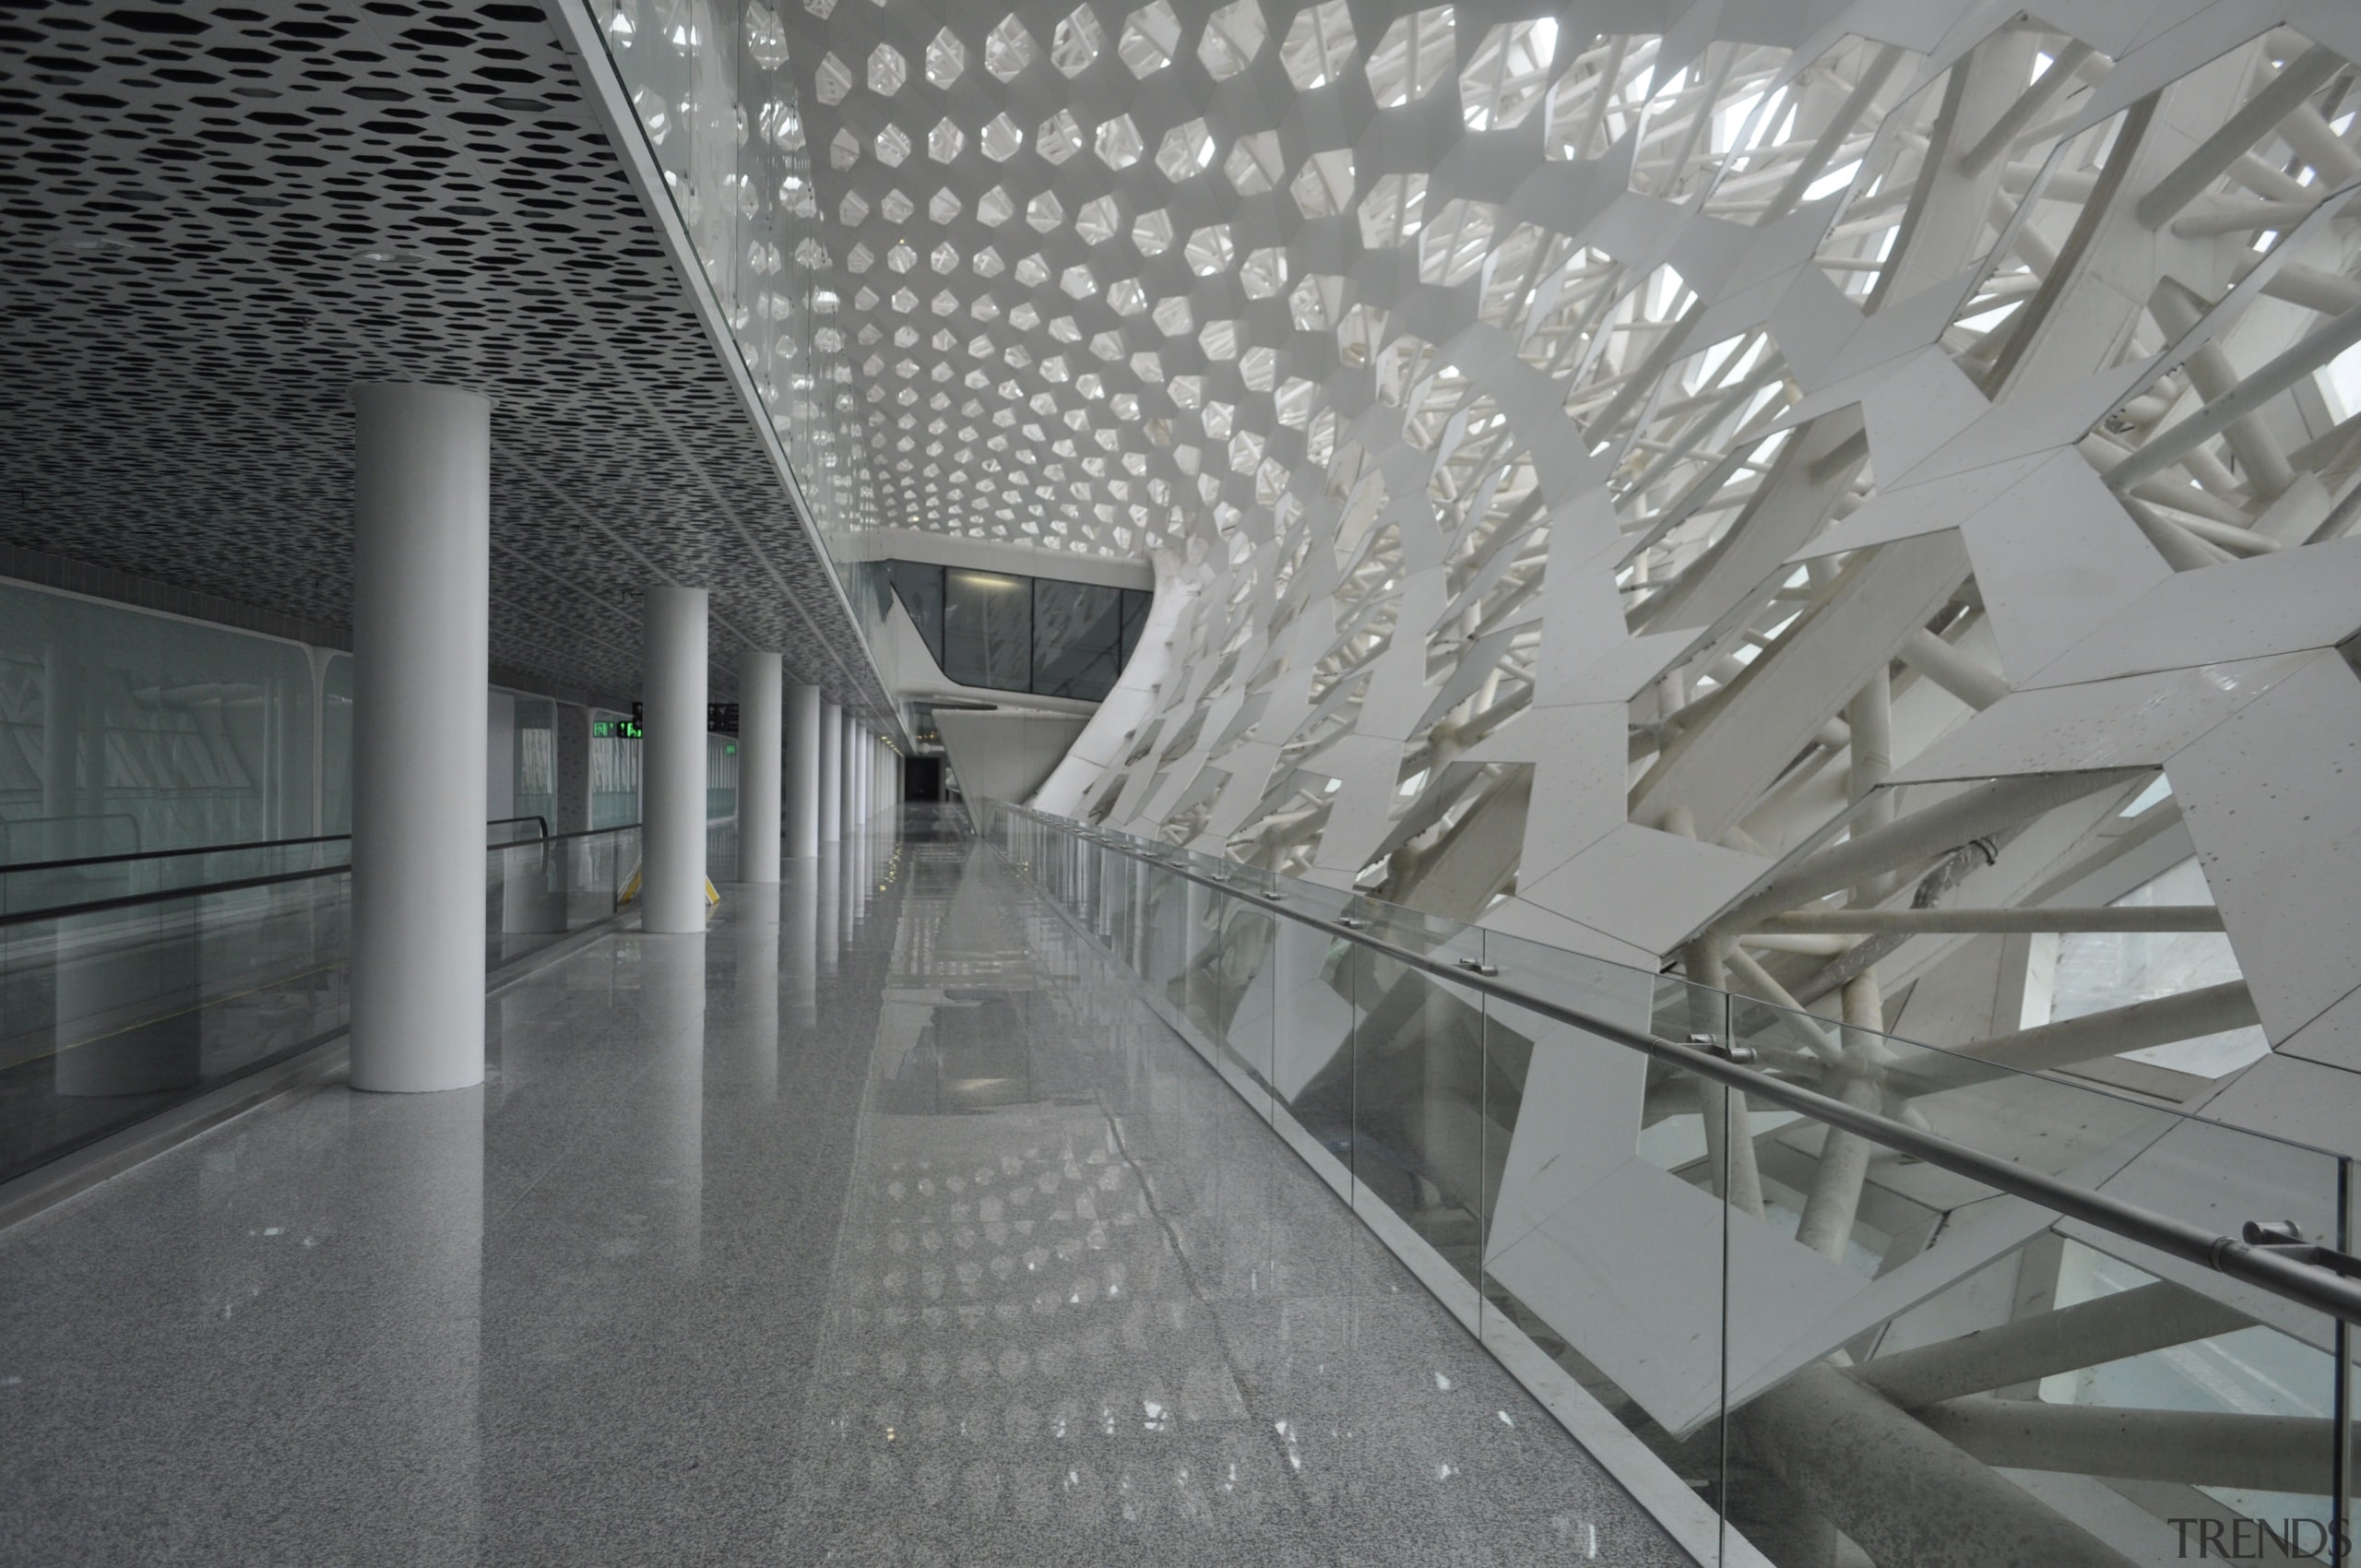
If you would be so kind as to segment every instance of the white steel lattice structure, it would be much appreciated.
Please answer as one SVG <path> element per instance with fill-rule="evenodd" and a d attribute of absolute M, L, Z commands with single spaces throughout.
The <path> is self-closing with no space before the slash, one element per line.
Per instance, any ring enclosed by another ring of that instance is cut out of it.
<path fill-rule="evenodd" d="M 2012 1117 L 2004 1068 L 2069 1073 L 2165 1105 L 2352 1150 L 2361 1056 L 2361 10 L 2337 0 L 2079 5 L 1271 5 L 965 7 L 931 0 L 807 0 L 742 12 L 748 40 L 782 36 L 812 180 L 805 248 L 846 360 L 829 414 L 862 522 L 1158 561 L 1160 624 L 1038 802 L 1045 809 L 1790 1009 L 1765 1046 L 1823 1085 L 2094 1185 L 2213 1210 L 2166 1134 L 2050 1146 Z M 2055 1504 L 2092 1532 L 2049 1562 L 2152 1557 L 2086 1482 L 2133 1474 L 2192 1506 L 2230 1488 L 2292 1495 L 2328 1425 L 2203 1429 L 2142 1409 L 2136 1473 L 2083 1431 L 1980 1396 L 2261 1325 L 2323 1357 L 2318 1327 L 2184 1278 L 2075 1319 L 2045 1218 L 1934 1194 L 1837 1142 L 1750 1133 L 1744 1099 L 1498 1050 L 1487 1022 L 1473 1051 L 1526 1102 L 1500 1167 L 1486 1094 L 1402 1134 L 1417 1160 L 1465 1167 L 1486 1225 L 1517 1215 L 1568 1258 L 1610 1234 L 1724 1236 L 1768 1287 L 1722 1369 L 1768 1464 L 1817 1510 L 1774 1554 L 1782 1562 L 2008 1562 L 2016 1526 Z M 1481 1262 L 1559 1332 L 1655 1314 L 1579 1347 L 1680 1463 L 1712 1395 L 1662 1381 L 1661 1344 L 1711 1291 L 1704 1244 L 1633 1257 L 1619 1298 L 1577 1269 L 1511 1258 L 1495 1229 Z M 1291 1100 L 1356 1051 L 1396 1051 L 1450 1093 L 1446 1024 L 1356 1015 L 1341 965 L 1311 997 L 1260 998 L 1214 927 L 1218 1008 L 1292 1007 L 1272 1087 Z M 1904 1445 L 1958 1534 L 1950 1554 L 1917 1550 L 1908 1507 L 1807 1435 L 1839 1429 Z M 1685 1116 L 1728 1141 L 1719 1199 L 1782 1226 L 1722 1229 L 1724 1206 L 1646 1162 L 1648 1130 Z M 1917 1333 L 1948 1371 L 1929 1384 L 1893 1372 L 1870 1414 L 1846 1368 Z M 2070 1477 L 1977 1515 L 1975 1461 Z M 1996 1358 L 1958 1336 L 2002 1323 L 2080 1347 Z M 1894 1071 L 1878 1030 L 1952 1049 L 1948 1066 Z M 1961 1305 L 2006 1265 L 2017 1298 Z"/>
<path fill-rule="evenodd" d="M 1193 594 L 1154 705 L 1072 803 L 1089 817 L 1630 963 L 1674 956 L 1812 1002 L 1874 968 L 1892 1024 L 1944 1044 L 2010 1033 L 2021 1017 L 1930 980 L 2007 963 L 2011 935 L 1920 925 L 1848 925 L 1819 900 L 1909 905 L 1940 863 L 1944 907 L 2106 901 L 2104 865 L 2200 856 L 2263 1029 L 2287 1055 L 2355 1066 L 2345 848 L 2361 799 L 2336 769 L 2361 729 L 2361 688 L 2335 647 L 2361 626 L 2361 544 L 2348 540 L 2361 379 L 2341 357 L 2361 335 L 2347 189 L 2361 174 L 2351 107 L 2361 15 L 2334 5 L 2114 6 L 2056 26 L 1992 7 L 1436 7 L 1016 9 L 822 1 L 785 15 L 880 521 L 1088 550 L 1169 549 Z M 2255 1020 L 2213 991 L 2177 1024 L 2203 1035 Z M 1875 829 L 1892 849 L 1867 871 L 1826 849 Z M 2089 1027 L 2047 1062 L 2131 1039 Z M 2180 1038 L 2150 1016 L 2133 1044 Z M 1941 859 L 1977 838 L 1990 864 Z"/>

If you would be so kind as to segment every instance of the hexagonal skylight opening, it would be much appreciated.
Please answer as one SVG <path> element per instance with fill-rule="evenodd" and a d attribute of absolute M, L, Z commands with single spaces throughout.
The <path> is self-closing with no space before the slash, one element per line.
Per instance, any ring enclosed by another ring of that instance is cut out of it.
<path fill-rule="evenodd" d="M 1297 15 L 1280 49 L 1281 65 L 1299 91 L 1311 91 L 1330 85 L 1350 64 L 1357 43 L 1346 0 L 1324 0 Z"/>
<path fill-rule="evenodd" d="M 1240 268 L 1240 286 L 1248 297 L 1258 299 L 1274 297 L 1286 286 L 1288 273 L 1286 250 L 1278 247 L 1266 247 L 1249 252 Z"/>
<path fill-rule="evenodd" d="M 1511 128 L 1522 123 L 1540 101 L 1548 87 L 1556 52 L 1559 25 L 1553 17 L 1502 24 L 1489 29 L 1474 51 L 1460 80 L 1464 122 L 1470 130 Z"/>
<path fill-rule="evenodd" d="M 1157 157 L 1157 165 L 1168 179 L 1177 184 L 1188 180 L 1210 166 L 1215 156 L 1215 143 L 1205 120 L 1200 117 L 1171 127 L 1162 138 Z"/>
<path fill-rule="evenodd" d="M 955 160 L 964 149 L 966 139 L 965 132 L 947 116 L 943 116 L 929 133 L 928 152 L 931 159 L 940 163 L 948 163 Z"/>
<path fill-rule="evenodd" d="M 1036 151 L 1053 165 L 1061 165 L 1080 151 L 1084 145 L 1084 134 L 1070 110 L 1062 109 L 1042 124 L 1037 135 Z"/>
<path fill-rule="evenodd" d="M 1058 23 L 1053 34 L 1050 53 L 1052 65 L 1069 78 L 1077 76 L 1096 61 L 1104 49 L 1106 42 L 1103 29 L 1086 1 Z"/>
<path fill-rule="evenodd" d="M 1224 223 L 1199 228 L 1191 234 L 1184 249 L 1184 255 L 1192 272 L 1202 277 L 1215 276 L 1227 270 L 1235 256 L 1235 248 L 1229 226 Z"/>
<path fill-rule="evenodd" d="M 1198 46 L 1199 58 L 1214 79 L 1224 80 L 1241 72 L 1252 63 L 1268 38 L 1268 27 L 1255 0 L 1237 0 L 1214 11 Z"/>
<path fill-rule="evenodd" d="M 875 155 L 880 162 L 888 167 L 897 167 L 908 159 L 912 149 L 912 143 L 908 134 L 890 122 L 877 133 L 875 140 Z"/>
<path fill-rule="evenodd" d="M 1355 187 L 1353 155 L 1350 148 L 1314 152 L 1299 169 L 1290 185 L 1290 193 L 1303 215 L 1309 219 L 1337 216 L 1349 206 Z"/>
<path fill-rule="evenodd" d="M 967 53 L 964 43 L 947 26 L 937 32 L 927 47 L 924 70 L 929 82 L 938 89 L 949 89 L 963 73 L 967 62 Z"/>
<path fill-rule="evenodd" d="M 1169 65 L 1178 53 L 1180 24 L 1169 0 L 1156 0 L 1151 4 L 1131 13 L 1118 44 L 1118 54 L 1135 77 L 1143 78 Z"/>
<path fill-rule="evenodd" d="M 872 51 L 867 66 L 867 82 L 871 90 L 883 96 L 893 96 L 905 83 L 908 77 L 907 62 L 899 51 L 889 44 L 880 43 Z"/>
<path fill-rule="evenodd" d="M 1023 131 L 1003 112 L 984 125 L 980 139 L 980 148 L 987 158 L 996 162 L 1004 162 L 1020 151 L 1023 146 Z"/>
<path fill-rule="evenodd" d="M 1161 208 L 1143 213 L 1135 220 L 1132 232 L 1133 245 L 1145 256 L 1158 255 L 1169 250 L 1175 237 L 1175 230 L 1169 214 Z"/>
<path fill-rule="evenodd" d="M 814 73 L 815 94 L 823 104 L 834 105 L 841 102 L 852 88 L 855 79 L 850 68 L 831 51 L 825 53 Z"/>
<path fill-rule="evenodd" d="M 1093 199 L 1076 212 L 1074 230 L 1086 242 L 1094 244 L 1103 244 L 1120 232 L 1120 213 L 1115 198 L 1109 194 Z"/>
<path fill-rule="evenodd" d="M 1423 222 L 1427 179 L 1423 172 L 1383 175 L 1374 182 L 1369 194 L 1358 206 L 1358 218 L 1364 246 L 1373 249 L 1400 245 L 1417 235 Z"/>
<path fill-rule="evenodd" d="M 987 70 L 1003 84 L 1013 79 L 1029 65 L 1038 53 L 1038 48 L 1029 33 L 1014 15 L 1011 14 L 995 26 L 986 39 L 984 56 Z"/>
<path fill-rule="evenodd" d="M 1263 131 L 1240 137 L 1224 161 L 1224 172 L 1241 196 L 1259 195 L 1274 189 L 1285 172 L 1278 134 L 1275 131 Z"/>
<path fill-rule="evenodd" d="M 1032 197 L 1026 207 L 1026 223 L 1038 232 L 1050 232 L 1063 224 L 1064 217 L 1062 206 L 1053 193 L 1044 191 Z"/>
<path fill-rule="evenodd" d="M 1094 149 L 1097 157 L 1111 170 L 1119 171 L 1136 163 L 1145 150 L 1145 144 L 1129 114 L 1125 113 L 1101 124 L 1094 134 Z"/>
<path fill-rule="evenodd" d="M 1364 66 L 1372 95 L 1379 108 L 1398 107 L 1423 98 L 1448 76 L 1454 62 L 1455 18 L 1453 7 L 1445 4 L 1396 18 L 1370 53 Z"/>

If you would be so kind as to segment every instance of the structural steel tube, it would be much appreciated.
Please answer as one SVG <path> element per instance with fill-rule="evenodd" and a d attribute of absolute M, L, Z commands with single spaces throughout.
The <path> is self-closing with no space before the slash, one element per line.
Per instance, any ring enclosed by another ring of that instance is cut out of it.
<path fill-rule="evenodd" d="M 1854 1370 L 1853 1375 L 1903 1408 L 1916 1408 L 2234 1332 L 2251 1325 L 2252 1320 L 2230 1307 L 2170 1281 L 2158 1282 L 1879 1358 Z"/>

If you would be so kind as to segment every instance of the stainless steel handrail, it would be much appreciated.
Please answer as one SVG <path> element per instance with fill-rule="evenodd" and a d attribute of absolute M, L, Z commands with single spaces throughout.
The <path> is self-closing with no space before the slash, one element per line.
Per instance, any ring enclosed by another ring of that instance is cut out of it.
<path fill-rule="evenodd" d="M 218 894 L 246 890 L 304 880 L 352 873 L 350 861 L 328 866 L 148 891 L 20 911 L 0 912 L 0 928 Z M 635 831 L 641 826 L 637 823 L 607 828 L 582 830 L 507 844 L 486 845 L 485 854 L 528 847 L 540 849 L 571 839 Z"/>
<path fill-rule="evenodd" d="M 0 876 L 141 861 L 159 861 L 207 854 L 222 854 L 344 841 L 350 838 L 349 833 L 127 852 L 38 861 L 0 864 Z"/>
<path fill-rule="evenodd" d="M 2361 1285 L 2322 1264 L 2305 1262 L 2238 1237 L 2218 1234 L 2171 1217 L 2011 1163 L 1957 1142 L 1792 1084 L 1691 1044 L 1671 1041 L 1533 994 L 1487 974 L 1404 948 L 1357 928 L 1288 908 L 1265 897 L 1264 906 L 1302 924 L 1480 993 L 1577 1028 L 1936 1166 L 2353 1324 L 2361 1324 Z M 1024 808 L 999 803 L 1001 809 L 1224 894 L 1237 897 L 1236 885 L 1094 831 Z"/>
<path fill-rule="evenodd" d="M 141 861 L 158 861 L 209 854 L 221 854 L 349 841 L 350 834 L 333 834 L 255 841 L 184 847 L 16 863 L 0 863 L 0 876 Z M 487 827 L 531 822 L 539 826 L 539 839 L 579 835 L 552 836 L 546 817 L 536 814 L 488 820 Z"/>

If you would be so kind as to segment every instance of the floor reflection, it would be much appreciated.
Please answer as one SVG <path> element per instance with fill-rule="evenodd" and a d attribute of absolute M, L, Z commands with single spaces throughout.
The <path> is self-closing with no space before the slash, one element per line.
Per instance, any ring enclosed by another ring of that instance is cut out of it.
<path fill-rule="evenodd" d="M 606 939 L 492 1004 L 492 1079 L 466 1095 L 358 1097 L 334 1086 L 234 1123 L 0 1240 L 0 1561 L 33 1562 L 674 1563 L 1536 1562 L 1582 1557 L 1596 1534 L 1631 1563 L 1678 1561 L 1608 1484 L 1205 1067 L 983 850 L 928 813 L 899 836 L 873 835 L 787 867 L 777 888 L 731 887 L 706 934 Z"/>

